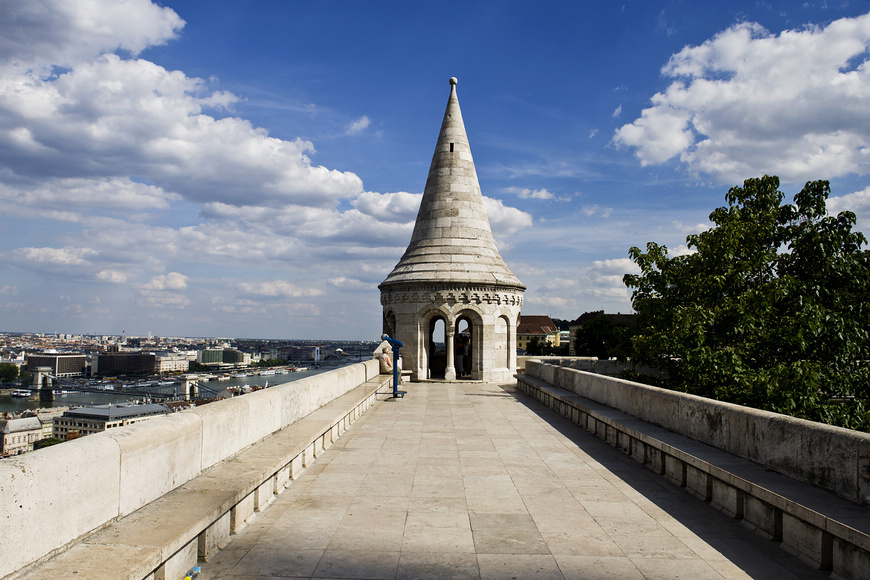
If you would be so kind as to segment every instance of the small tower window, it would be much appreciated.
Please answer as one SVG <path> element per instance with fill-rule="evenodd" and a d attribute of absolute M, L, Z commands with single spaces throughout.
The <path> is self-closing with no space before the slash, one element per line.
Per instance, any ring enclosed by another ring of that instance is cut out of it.
<path fill-rule="evenodd" d="M 450 152 L 453 152 L 454 150 L 454 143 L 450 143 L 450 149 L 449 147 Z"/>

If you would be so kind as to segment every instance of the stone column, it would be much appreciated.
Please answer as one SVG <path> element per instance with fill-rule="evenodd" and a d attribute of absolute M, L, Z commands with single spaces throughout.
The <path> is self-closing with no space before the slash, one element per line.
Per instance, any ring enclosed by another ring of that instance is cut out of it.
<path fill-rule="evenodd" d="M 445 339 L 446 359 L 445 380 L 451 381 L 456 380 L 456 373 L 454 357 L 454 329 L 445 325 Z"/>

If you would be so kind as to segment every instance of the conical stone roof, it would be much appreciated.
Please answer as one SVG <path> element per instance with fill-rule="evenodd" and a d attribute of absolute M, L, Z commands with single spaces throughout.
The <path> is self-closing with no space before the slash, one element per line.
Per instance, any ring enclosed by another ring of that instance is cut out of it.
<path fill-rule="evenodd" d="M 401 259 L 380 287 L 425 283 L 454 283 L 495 285 L 525 290 L 524 286 L 505 264 L 496 247 L 487 216 L 456 92 L 456 77 L 450 79 L 451 90 L 438 141 L 436 146 L 410 244 Z"/>

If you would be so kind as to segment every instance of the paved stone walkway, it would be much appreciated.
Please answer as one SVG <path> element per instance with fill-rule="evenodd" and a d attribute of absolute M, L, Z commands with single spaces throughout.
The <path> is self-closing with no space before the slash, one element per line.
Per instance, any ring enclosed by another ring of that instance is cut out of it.
<path fill-rule="evenodd" d="M 723 578 L 812 579 L 829 577 L 803 563 L 599 440 L 517 392 L 514 385 L 410 383 L 406 399 L 378 403 L 262 513 L 203 567 L 203 579 L 314 578 L 428 579 L 457 578 L 719 579 Z"/>

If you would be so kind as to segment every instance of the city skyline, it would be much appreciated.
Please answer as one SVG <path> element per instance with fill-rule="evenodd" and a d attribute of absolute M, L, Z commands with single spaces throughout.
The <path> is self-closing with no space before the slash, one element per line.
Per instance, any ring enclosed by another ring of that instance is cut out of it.
<path fill-rule="evenodd" d="M 457 91 L 495 239 L 508 266 L 527 287 L 522 312 L 572 320 L 586 311 L 628 312 L 631 303 L 621 275 L 633 270 L 627 249 L 655 241 L 683 253 L 686 235 L 709 227 L 708 214 L 723 204 L 728 188 L 765 173 L 780 175 L 788 203 L 808 179 L 831 180 L 830 210 L 855 210 L 862 232 L 870 225 L 870 67 L 870 5 L 866 2 L 739 2 L 698 5 L 677 1 L 606 3 L 524 2 L 341 4 L 172 1 L 34 0 L 0 5 L 0 331 L 83 334 L 371 340 L 382 329 L 378 287 L 407 247 L 453 76 L 459 79 Z"/>

